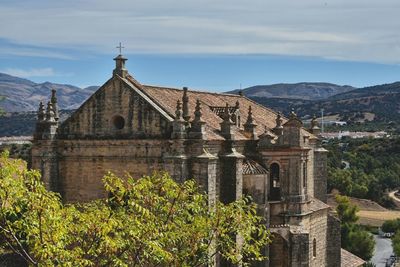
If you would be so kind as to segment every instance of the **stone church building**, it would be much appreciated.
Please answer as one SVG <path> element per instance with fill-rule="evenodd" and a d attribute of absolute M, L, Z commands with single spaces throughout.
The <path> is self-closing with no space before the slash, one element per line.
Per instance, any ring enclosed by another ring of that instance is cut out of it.
<path fill-rule="evenodd" d="M 112 77 L 63 123 L 59 123 L 56 94 L 54 90 L 46 107 L 40 103 L 32 153 L 32 166 L 41 171 L 44 182 L 49 189 L 60 192 L 65 202 L 85 201 L 105 197 L 101 179 L 108 170 L 122 176 L 127 170 L 134 178 L 159 170 L 166 170 L 179 182 L 193 177 L 207 191 L 210 201 L 220 200 L 227 203 L 239 198 L 244 194 L 250 194 L 258 204 L 260 213 L 267 218 L 268 227 L 273 235 L 273 240 L 268 249 L 269 260 L 258 265 L 274 267 L 299 266 L 341 266 L 340 229 L 339 220 L 331 214 L 330 207 L 326 204 L 327 168 L 327 151 L 320 146 L 319 135 L 320 131 L 315 119 L 310 129 L 305 129 L 301 121 L 293 111 L 287 118 L 241 95 L 225 94 L 195 91 L 186 88 L 180 89 L 143 85 L 132 77 L 125 67 L 126 58 L 120 55 L 115 58 L 116 64 Z"/>

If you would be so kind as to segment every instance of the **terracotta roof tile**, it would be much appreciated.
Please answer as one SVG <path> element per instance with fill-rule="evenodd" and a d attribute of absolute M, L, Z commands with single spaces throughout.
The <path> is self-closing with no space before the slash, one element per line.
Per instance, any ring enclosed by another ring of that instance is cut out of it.
<path fill-rule="evenodd" d="M 243 96 L 238 95 L 193 91 L 188 90 L 189 104 L 189 112 L 192 120 L 197 98 L 202 104 L 202 117 L 205 122 L 206 120 L 207 133 L 210 133 L 209 139 L 223 139 L 222 135 L 219 137 L 220 124 L 223 120 L 211 109 L 214 107 L 224 107 L 227 102 L 229 106 L 235 106 L 237 100 L 239 101 L 241 118 L 241 126 L 246 122 L 248 107 L 251 106 L 253 114 L 254 122 L 258 125 L 255 132 L 260 136 L 264 131 L 265 126 L 269 129 L 275 128 L 275 121 L 277 113 Z M 182 98 L 183 90 L 172 88 L 159 87 L 144 85 L 142 85 L 142 89 L 151 99 L 162 107 L 169 114 L 174 118 L 175 109 L 177 100 Z M 242 139 L 249 139 L 243 133 L 243 126 L 235 131 L 235 138 L 239 140 Z"/>
<path fill-rule="evenodd" d="M 365 262 L 364 260 L 349 252 L 347 250 L 341 249 L 341 266 L 344 267 L 358 267 L 362 266 Z"/>
<path fill-rule="evenodd" d="M 245 175 L 258 174 L 268 174 L 268 172 L 265 168 L 255 161 L 247 158 L 243 160 L 243 169 L 242 173 Z"/>
<path fill-rule="evenodd" d="M 220 134 L 220 124 L 222 120 L 212 109 L 216 107 L 224 107 L 227 102 L 230 107 L 234 107 L 237 101 L 239 102 L 241 119 L 241 128 L 234 130 L 236 140 L 240 140 L 249 139 L 249 136 L 245 134 L 243 126 L 246 121 L 249 106 L 251 106 L 253 115 L 254 123 L 257 123 L 256 134 L 259 136 L 264 133 L 265 126 L 269 132 L 275 127 L 276 123 L 277 112 L 263 106 L 243 96 L 230 94 L 196 91 L 192 91 L 189 89 L 187 93 L 189 100 L 189 112 L 192 121 L 196 104 L 198 98 L 202 104 L 202 117 L 206 124 L 206 130 L 207 138 L 211 140 L 221 140 L 225 139 Z M 131 76 L 126 77 L 137 87 L 141 90 L 156 103 L 167 113 L 174 118 L 175 116 L 175 109 L 177 100 L 182 99 L 183 91 L 182 89 L 146 85 L 142 85 Z M 313 136 L 304 129 L 301 131 L 305 135 Z M 285 123 L 287 119 L 283 118 Z"/>

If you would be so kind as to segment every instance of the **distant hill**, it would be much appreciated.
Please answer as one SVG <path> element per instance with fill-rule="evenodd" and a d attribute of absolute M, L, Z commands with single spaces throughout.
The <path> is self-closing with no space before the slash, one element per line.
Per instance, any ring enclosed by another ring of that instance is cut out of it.
<path fill-rule="evenodd" d="M 329 83 L 312 83 L 302 82 L 304 83 L 287 84 L 283 83 L 279 84 L 267 85 L 259 85 L 247 88 L 241 90 L 243 94 L 249 97 L 266 98 L 264 97 L 271 98 L 297 99 L 308 100 L 316 100 L 325 99 L 334 95 L 347 92 L 356 89 L 355 87 L 345 85 L 343 86 L 338 85 Z M 237 89 L 226 93 L 237 94 L 240 90 Z"/>
<path fill-rule="evenodd" d="M 3 99 L 0 103 L 0 107 L 9 112 L 21 112 L 37 110 L 38 104 L 41 100 L 46 101 L 48 100 L 52 89 L 56 89 L 57 93 L 59 108 L 62 109 L 75 109 L 92 94 L 96 90 L 100 87 L 96 86 L 92 86 L 82 89 L 73 85 L 61 84 L 57 84 L 49 82 L 41 83 L 35 83 L 26 79 L 24 79 L 1 73 L 0 74 L 0 95 Z"/>
<path fill-rule="evenodd" d="M 350 123 L 369 121 L 384 122 L 400 122 L 400 82 L 396 82 L 391 84 L 386 84 L 356 89 L 342 93 L 330 96 L 324 99 L 316 100 L 281 98 L 255 97 L 249 96 L 254 100 L 264 105 L 280 111 L 286 114 L 293 108 L 301 117 L 306 118 L 311 116 L 320 114 L 322 108 L 326 116 L 337 115 L 338 119 L 346 121 Z"/>

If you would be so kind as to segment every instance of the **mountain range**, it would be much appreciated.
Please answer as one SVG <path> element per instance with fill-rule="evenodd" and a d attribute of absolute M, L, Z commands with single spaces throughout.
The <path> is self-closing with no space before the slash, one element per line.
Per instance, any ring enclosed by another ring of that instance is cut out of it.
<path fill-rule="evenodd" d="M 72 85 L 51 83 L 52 82 L 36 83 L 29 80 L 12 76 L 4 73 L 0 73 L 0 95 L 3 99 L 0 103 L 1 108 L 8 112 L 21 112 L 37 110 L 40 101 L 48 101 L 52 89 L 56 89 L 57 91 L 58 104 L 60 109 L 75 109 L 95 91 L 99 86 L 91 86 L 83 89 Z"/>
<path fill-rule="evenodd" d="M 268 98 L 298 99 L 307 100 L 318 100 L 325 99 L 331 96 L 343 93 L 357 89 L 351 86 L 346 85 L 342 86 L 334 84 L 317 82 L 313 83 L 306 82 L 291 84 L 284 83 L 269 85 L 260 85 L 254 86 L 241 90 L 237 89 L 232 91 L 226 92 L 236 94 L 240 91 L 245 95 L 249 97 Z"/>
<path fill-rule="evenodd" d="M 259 103 L 288 115 L 293 108 L 301 118 L 308 119 L 314 115 L 318 116 L 323 109 L 325 115 L 335 120 L 342 120 L 350 123 L 361 123 L 369 121 L 386 124 L 390 122 L 400 124 L 400 82 L 361 88 L 357 88 L 346 85 L 342 86 L 329 83 L 304 83 L 288 84 L 259 85 L 239 90 L 228 91 L 234 94 L 241 93 Z M 92 86 L 85 88 L 81 88 L 72 85 L 58 84 L 48 82 L 42 83 L 37 83 L 24 79 L 0 73 L 0 108 L 6 111 L 6 115 L 0 117 L 0 136 L 19 135 L 30 135 L 33 131 L 38 104 L 40 100 L 48 101 L 52 89 L 56 89 L 59 107 L 62 111 L 61 120 L 78 107 L 95 91 L 100 87 Z"/>

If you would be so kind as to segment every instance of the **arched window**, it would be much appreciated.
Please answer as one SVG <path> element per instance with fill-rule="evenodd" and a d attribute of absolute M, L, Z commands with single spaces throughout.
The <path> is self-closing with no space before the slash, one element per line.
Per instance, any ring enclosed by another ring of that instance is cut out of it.
<path fill-rule="evenodd" d="M 274 163 L 270 165 L 270 200 L 280 200 L 281 196 L 280 197 L 281 192 L 280 185 L 280 168 L 278 164 L 276 163 Z"/>
<path fill-rule="evenodd" d="M 316 245 L 316 240 L 314 237 L 313 242 L 313 257 L 316 257 L 316 247 L 317 243 Z"/>

